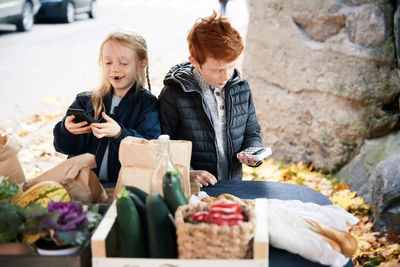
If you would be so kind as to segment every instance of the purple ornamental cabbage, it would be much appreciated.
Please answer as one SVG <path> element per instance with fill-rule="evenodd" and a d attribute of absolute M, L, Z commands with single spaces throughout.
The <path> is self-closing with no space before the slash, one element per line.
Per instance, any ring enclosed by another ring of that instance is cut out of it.
<path fill-rule="evenodd" d="M 48 206 L 48 212 L 58 212 L 60 215 L 57 221 L 57 224 L 51 221 L 52 225 L 48 225 L 49 228 L 53 228 L 56 231 L 68 231 L 75 230 L 82 227 L 87 221 L 87 217 L 83 210 L 83 205 L 75 202 L 50 202 Z"/>
<path fill-rule="evenodd" d="M 88 209 L 87 211 L 83 209 L 83 204 L 72 201 L 68 202 L 53 202 L 53 201 L 48 204 L 47 209 L 42 207 L 38 204 L 33 205 L 26 208 L 29 225 L 27 227 L 27 233 L 33 229 L 37 231 L 45 231 L 52 240 L 58 245 L 78 245 L 84 243 L 90 236 L 90 232 L 100 221 L 102 217 L 97 211 L 97 207 L 94 209 Z"/>

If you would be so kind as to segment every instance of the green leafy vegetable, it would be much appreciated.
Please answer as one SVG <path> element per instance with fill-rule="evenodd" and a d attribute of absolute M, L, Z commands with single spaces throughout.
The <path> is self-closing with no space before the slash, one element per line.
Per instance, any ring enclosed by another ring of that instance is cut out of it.
<path fill-rule="evenodd" d="M 24 214 L 23 209 L 18 205 L 14 205 L 7 202 L 0 202 L 0 243 L 5 243 L 9 242 L 16 241 L 20 230 L 26 218 Z"/>
<path fill-rule="evenodd" d="M 6 200 L 12 197 L 18 193 L 19 193 L 20 189 L 18 185 L 15 183 L 11 183 L 11 185 L 8 181 L 8 178 L 3 176 L 0 176 L 0 201 Z"/>

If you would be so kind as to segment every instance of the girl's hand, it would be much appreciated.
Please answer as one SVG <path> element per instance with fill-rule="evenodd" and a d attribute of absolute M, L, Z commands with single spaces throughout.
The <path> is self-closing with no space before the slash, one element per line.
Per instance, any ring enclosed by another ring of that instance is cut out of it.
<path fill-rule="evenodd" d="M 64 122 L 65 128 L 71 133 L 75 135 L 89 133 L 92 131 L 90 125 L 86 125 L 89 123 L 85 121 L 84 121 L 77 123 L 76 124 L 73 120 L 75 119 L 75 115 L 71 115 L 66 118 Z"/>
<path fill-rule="evenodd" d="M 200 183 L 201 186 L 208 186 L 209 184 L 214 185 L 216 182 L 217 184 L 217 179 L 210 173 L 204 170 L 190 170 L 190 181 L 195 181 L 199 183 Z"/>
<path fill-rule="evenodd" d="M 118 138 L 120 135 L 122 130 L 119 124 L 105 113 L 106 112 L 102 112 L 102 116 L 105 120 L 107 122 L 103 123 L 93 123 L 90 125 L 92 132 L 97 138 L 110 137 Z"/>
<path fill-rule="evenodd" d="M 258 162 L 262 163 L 264 161 L 262 160 L 258 161 L 254 161 L 250 155 L 246 154 L 246 152 L 242 153 L 244 154 L 238 153 L 237 156 L 238 160 L 243 164 L 245 164 L 249 166 L 253 166 L 257 165 Z"/>

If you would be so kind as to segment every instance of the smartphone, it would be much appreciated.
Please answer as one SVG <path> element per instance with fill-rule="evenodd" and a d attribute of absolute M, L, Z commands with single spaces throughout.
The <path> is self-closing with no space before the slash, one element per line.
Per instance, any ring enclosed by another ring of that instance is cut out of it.
<path fill-rule="evenodd" d="M 252 160 L 257 162 L 266 158 L 272 154 L 272 151 L 270 147 L 249 147 L 240 152 L 241 154 L 245 152 L 246 154 L 251 156 L 254 159 Z"/>
<path fill-rule="evenodd" d="M 87 121 L 89 124 L 93 123 L 97 122 L 96 121 L 93 116 L 84 110 L 83 109 L 69 108 L 66 115 L 69 116 L 74 115 L 75 117 L 73 121 L 75 122 L 73 123 L 78 123 L 83 121 Z"/>

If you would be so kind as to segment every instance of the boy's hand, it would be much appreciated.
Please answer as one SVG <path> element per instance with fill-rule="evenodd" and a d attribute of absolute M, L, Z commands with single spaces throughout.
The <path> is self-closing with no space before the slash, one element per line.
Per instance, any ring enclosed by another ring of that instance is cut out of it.
<path fill-rule="evenodd" d="M 238 153 L 237 156 L 238 160 L 243 164 L 245 164 L 252 167 L 256 166 L 259 162 L 260 164 L 264 161 L 262 160 L 258 161 L 254 161 L 251 156 L 251 155 L 246 154 L 246 152 L 242 153 Z"/>
<path fill-rule="evenodd" d="M 85 121 L 84 121 L 76 123 L 73 120 L 75 119 L 75 115 L 71 115 L 66 118 L 64 122 L 65 128 L 71 133 L 75 135 L 89 133 L 92 131 L 90 125 L 86 125 L 89 123 Z"/>
<path fill-rule="evenodd" d="M 102 112 L 102 116 L 106 122 L 104 123 L 92 123 L 90 126 L 93 133 L 97 138 L 110 137 L 118 138 L 120 135 L 122 130 L 119 124 L 105 113 L 106 112 Z"/>
<path fill-rule="evenodd" d="M 190 170 L 190 181 L 194 181 L 200 183 L 201 186 L 208 186 L 209 184 L 214 185 L 216 182 L 217 184 L 217 179 L 210 173 L 204 170 Z"/>

